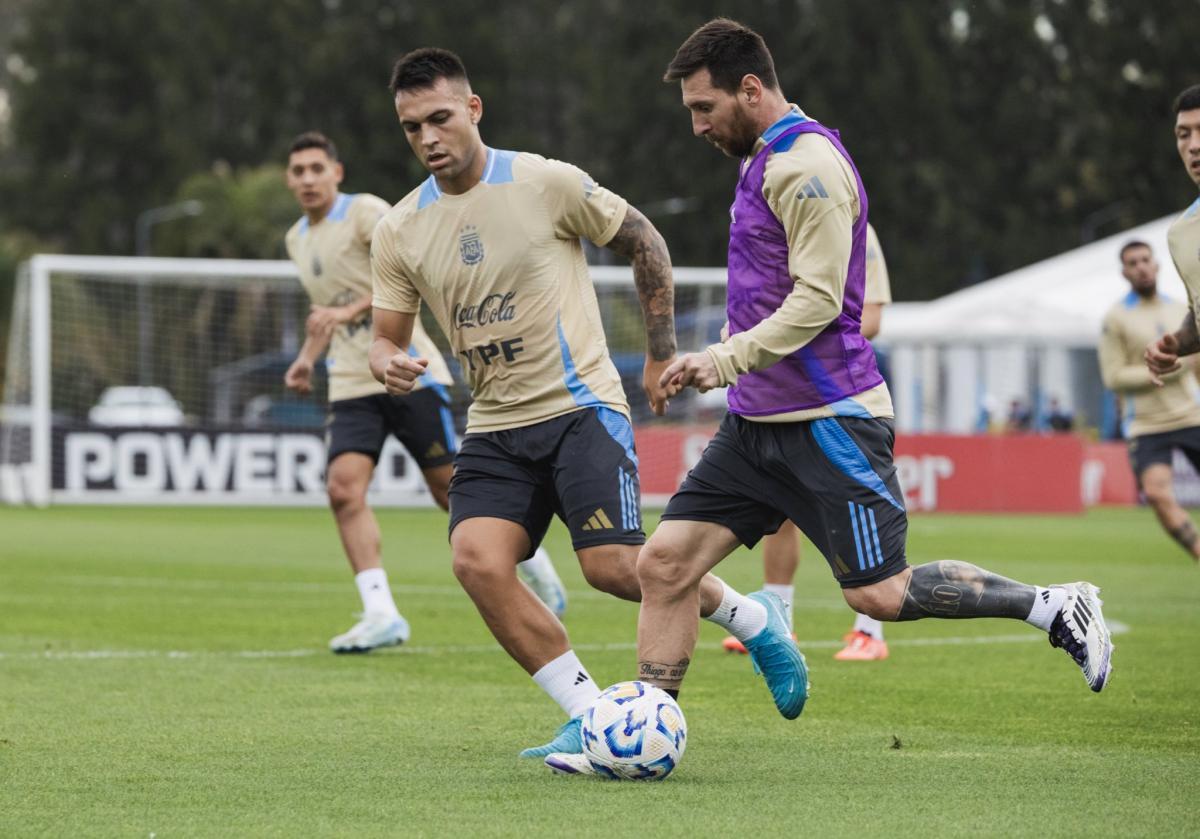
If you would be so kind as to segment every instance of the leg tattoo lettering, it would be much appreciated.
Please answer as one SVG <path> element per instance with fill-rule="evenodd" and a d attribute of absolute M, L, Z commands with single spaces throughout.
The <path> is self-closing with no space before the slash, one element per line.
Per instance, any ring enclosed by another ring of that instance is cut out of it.
<path fill-rule="evenodd" d="M 952 618 L 1001 617 L 1023 619 L 1029 615 L 1035 596 L 1035 587 L 1008 579 L 961 561 L 945 560 L 914 567 L 897 619 L 901 621 L 915 620 L 927 617 Z"/>
<path fill-rule="evenodd" d="M 643 660 L 639 662 L 639 679 L 668 691 L 678 692 L 690 663 L 690 659 L 686 657 L 674 664 L 662 663 Z"/>

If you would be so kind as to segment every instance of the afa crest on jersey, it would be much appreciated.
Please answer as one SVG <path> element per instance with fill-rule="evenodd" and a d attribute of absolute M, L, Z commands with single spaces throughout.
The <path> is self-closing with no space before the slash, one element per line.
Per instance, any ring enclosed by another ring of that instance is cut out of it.
<path fill-rule="evenodd" d="M 480 263 L 484 257 L 484 249 L 476 227 L 472 225 L 467 225 L 461 230 L 459 240 L 461 261 L 468 266 Z"/>

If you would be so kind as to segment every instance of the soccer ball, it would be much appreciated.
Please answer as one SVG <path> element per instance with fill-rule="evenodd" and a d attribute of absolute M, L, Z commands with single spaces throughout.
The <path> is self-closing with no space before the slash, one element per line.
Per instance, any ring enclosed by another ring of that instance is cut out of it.
<path fill-rule="evenodd" d="M 583 751 L 596 773 L 611 778 L 633 780 L 661 780 L 672 772 L 683 755 L 686 743 L 686 723 L 682 712 L 675 700 L 663 690 L 640 681 L 617 683 L 606 689 L 583 714 L 582 725 Z"/>

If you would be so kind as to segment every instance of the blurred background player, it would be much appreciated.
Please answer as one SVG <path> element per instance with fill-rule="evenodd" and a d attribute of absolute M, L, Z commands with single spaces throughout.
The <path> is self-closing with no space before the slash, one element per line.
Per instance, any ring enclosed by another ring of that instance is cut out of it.
<path fill-rule="evenodd" d="M 549 743 L 522 751 L 523 758 L 581 751 L 580 715 L 601 692 L 574 652 L 562 624 L 518 583 L 513 568 L 540 544 L 554 514 L 565 522 L 586 580 L 595 588 L 632 601 L 641 598 L 634 564 L 643 541 L 637 461 L 627 401 L 608 349 L 580 240 L 581 236 L 630 260 L 643 312 L 648 346 L 642 383 L 653 411 L 661 415 L 667 406 L 659 376 L 675 355 L 673 283 L 666 242 L 640 212 L 572 165 L 529 154 L 488 148 L 479 136 L 484 103 L 472 92 L 462 60 L 447 50 L 428 48 L 409 53 L 396 64 L 390 84 L 399 121 L 413 152 L 431 175 L 381 220 L 372 245 L 375 339 L 370 351 L 372 373 L 393 393 L 406 394 L 425 373 L 429 359 L 406 351 L 422 299 L 428 305 L 461 360 L 474 397 L 450 488 L 450 536 L 456 575 L 497 641 L 569 717 Z M 710 576 L 698 582 L 701 613 L 742 638 L 751 601 Z"/>
<path fill-rule="evenodd" d="M 1124 408 L 1123 434 L 1128 441 L 1130 461 L 1141 490 L 1165 531 L 1195 559 L 1200 558 L 1200 535 L 1186 510 L 1177 502 L 1173 489 L 1172 456 L 1178 448 L 1200 469 L 1200 414 L 1194 368 L 1190 363 L 1160 377 L 1163 386 L 1157 386 L 1143 360 L 1144 348 L 1189 314 L 1186 304 L 1165 298 L 1156 291 L 1159 266 L 1149 245 L 1138 240 L 1125 243 L 1120 252 L 1122 271 L 1132 290 L 1105 314 L 1098 353 L 1104 386 L 1120 395 Z"/>
<path fill-rule="evenodd" d="M 794 579 L 800 560 L 801 552 L 799 531 L 790 520 L 784 520 L 777 532 L 763 537 L 764 590 L 776 594 L 785 602 L 789 629 L 794 630 Z M 875 229 L 868 222 L 866 246 L 866 283 L 862 313 L 861 334 L 870 341 L 880 332 L 884 306 L 892 302 L 890 282 L 885 259 Z M 842 638 L 847 645 L 833 656 L 839 660 L 884 660 L 889 654 L 881 621 L 856 612 L 853 628 Z M 746 647 L 735 637 L 727 636 L 722 643 L 725 650 L 745 654 Z"/>
<path fill-rule="evenodd" d="M 362 652 L 407 641 L 411 630 L 395 604 L 382 564 L 380 529 L 365 497 L 387 434 L 394 434 L 419 465 L 436 503 L 446 510 L 456 439 L 445 387 L 453 382 L 443 358 L 418 321 L 411 336 L 415 351 L 431 363 L 409 397 L 392 397 L 371 375 L 367 356 L 371 340 L 370 242 L 376 223 L 391 207 L 372 194 L 347 195 L 338 191 L 345 173 L 333 143 L 321 133 L 309 132 L 298 136 L 291 145 L 286 174 L 287 184 L 305 213 L 286 234 L 286 247 L 312 303 L 304 343 L 285 375 L 286 386 L 301 394 L 311 393 L 313 369 L 327 347 L 329 410 L 326 483 L 330 504 L 363 604 L 362 618 L 348 631 L 330 640 L 333 652 Z M 566 603 L 562 585 L 544 552 L 529 561 L 539 594 L 560 614 Z"/>
<path fill-rule="evenodd" d="M 694 134 L 741 162 L 731 211 L 727 306 L 730 340 L 679 357 L 663 375 L 669 396 L 686 387 L 728 387 L 729 411 L 713 439 L 671 500 L 637 561 L 643 597 L 638 624 L 638 671 L 642 679 L 677 695 L 686 674 L 697 635 L 696 583 L 741 543 L 749 547 L 790 517 L 823 553 L 851 608 L 881 620 L 998 617 L 1025 621 L 1047 632 L 1051 646 L 1064 648 L 1095 692 L 1109 681 L 1112 645 L 1095 586 L 1085 583 L 1041 587 L 1014 581 L 962 561 L 937 561 L 913 567 L 906 562 L 907 517 L 892 455 L 894 433 L 891 400 L 858 319 L 865 289 L 867 194 L 851 159 L 835 134 L 789 103 L 780 89 L 771 56 L 759 34 L 733 21 L 717 18 L 693 32 L 679 49 L 663 78 L 679 82 Z M 776 646 L 773 657 L 792 659 L 794 678 L 772 684 L 773 694 L 791 696 L 798 715 L 807 693 L 807 671 L 792 639 Z M 766 622 L 786 631 L 786 616 L 777 597 L 769 595 Z"/>

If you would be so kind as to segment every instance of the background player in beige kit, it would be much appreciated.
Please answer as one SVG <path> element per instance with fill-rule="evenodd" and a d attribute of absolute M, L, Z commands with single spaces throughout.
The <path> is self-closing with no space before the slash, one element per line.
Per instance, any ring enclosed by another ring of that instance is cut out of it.
<path fill-rule="evenodd" d="M 1144 357 L 1155 385 L 1165 386 L 1164 378 L 1182 367 L 1180 357 L 1200 353 L 1200 312 L 1197 308 L 1200 297 L 1200 198 L 1197 198 L 1171 226 L 1168 232 L 1168 244 L 1171 256 L 1188 293 L 1188 312 L 1177 330 L 1164 335 L 1147 345 Z M 1183 91 L 1175 101 L 1175 134 L 1178 152 L 1186 170 L 1195 185 L 1200 187 L 1200 85 L 1195 85 Z"/>
<path fill-rule="evenodd" d="M 1179 448 L 1195 465 L 1200 466 L 1200 404 L 1196 402 L 1197 386 L 1192 363 L 1161 377 L 1162 386 L 1157 388 L 1142 359 L 1144 348 L 1188 314 L 1186 304 L 1163 297 L 1157 290 L 1158 264 L 1149 245 L 1138 240 L 1125 243 L 1120 252 L 1123 275 L 1132 287 L 1129 293 L 1111 308 L 1105 316 L 1099 350 L 1101 373 L 1105 386 L 1119 394 L 1123 403 L 1123 433 L 1128 440 L 1131 464 L 1140 487 L 1163 527 L 1194 559 L 1200 556 L 1200 537 L 1188 513 L 1174 498 L 1172 464 L 1173 452 Z"/>
<path fill-rule="evenodd" d="M 417 322 L 412 333 L 413 348 L 432 363 L 407 400 L 390 397 L 370 373 L 367 355 L 371 340 L 370 242 L 376 223 L 390 208 L 387 202 L 371 194 L 348 195 L 338 191 L 345 172 L 332 142 L 319 132 L 308 132 L 294 139 L 289 154 L 286 181 L 305 214 L 287 232 L 285 243 L 312 303 L 304 343 L 285 376 L 286 386 L 303 394 L 311 391 L 314 364 L 327 347 L 329 411 L 327 440 L 327 487 L 330 503 L 363 604 L 362 619 L 347 632 L 330 640 L 334 652 L 362 652 L 407 641 L 411 630 L 394 602 L 382 564 L 380 528 L 366 501 L 369 482 L 388 433 L 396 435 L 419 465 L 436 502 L 445 510 L 456 438 L 445 387 L 453 382 L 449 370 L 430 338 Z M 559 612 L 565 603 L 561 584 L 545 553 L 529 561 L 538 589 Z"/>
<path fill-rule="evenodd" d="M 638 210 L 572 165 L 529 154 L 488 148 L 479 135 L 484 104 L 472 91 L 461 59 L 444 49 L 420 49 L 401 58 L 390 81 L 397 114 L 411 149 L 432 175 L 382 219 L 372 244 L 375 340 L 370 352 L 372 371 L 391 393 L 406 394 L 425 371 L 428 360 L 405 351 L 422 300 L 429 306 L 462 363 L 474 397 L 450 489 L 450 535 L 456 575 L 497 640 L 569 717 L 550 743 L 521 752 L 524 757 L 581 752 L 580 716 L 600 691 L 571 648 L 563 625 L 516 581 L 513 567 L 539 545 L 554 514 L 565 522 L 586 580 L 598 589 L 629 600 L 641 599 L 634 563 L 643 541 L 636 454 L 626 398 L 608 350 L 580 240 L 582 236 L 631 260 L 646 323 L 647 351 L 643 383 L 652 408 L 661 414 L 667 405 L 659 377 L 675 355 L 673 292 L 669 255 L 661 236 Z M 743 639 L 764 633 L 766 608 L 710 576 L 701 581 L 701 613 Z"/>

